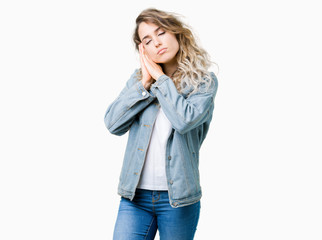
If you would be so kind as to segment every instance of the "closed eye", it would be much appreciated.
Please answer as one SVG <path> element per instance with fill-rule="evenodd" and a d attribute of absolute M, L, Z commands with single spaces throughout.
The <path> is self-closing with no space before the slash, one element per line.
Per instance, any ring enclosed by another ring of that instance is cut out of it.
<path fill-rule="evenodd" d="M 158 34 L 158 36 L 165 34 L 165 32 L 161 32 L 163 33 Z M 146 45 L 148 45 L 151 40 L 147 42 Z"/>

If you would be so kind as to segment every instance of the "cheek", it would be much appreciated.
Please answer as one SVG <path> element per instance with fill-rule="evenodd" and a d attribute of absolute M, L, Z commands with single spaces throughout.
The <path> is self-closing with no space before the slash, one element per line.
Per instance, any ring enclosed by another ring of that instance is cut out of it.
<path fill-rule="evenodd" d="M 148 49 L 146 49 L 145 53 L 149 56 L 151 56 L 151 51 Z"/>
<path fill-rule="evenodd" d="M 178 52 L 179 48 L 179 43 L 176 41 L 174 41 L 173 44 L 173 48 L 176 53 Z"/>
<path fill-rule="evenodd" d="M 168 35 L 167 41 L 172 44 L 176 44 L 177 40 L 175 36 L 173 35 Z"/>
<path fill-rule="evenodd" d="M 150 53 L 151 51 L 148 46 L 144 46 L 144 53 L 149 56 L 150 56 Z"/>
<path fill-rule="evenodd" d="M 180 47 L 179 46 L 179 44 L 177 40 L 176 39 L 175 37 L 173 40 L 173 44 L 175 47 L 176 48 Z"/>

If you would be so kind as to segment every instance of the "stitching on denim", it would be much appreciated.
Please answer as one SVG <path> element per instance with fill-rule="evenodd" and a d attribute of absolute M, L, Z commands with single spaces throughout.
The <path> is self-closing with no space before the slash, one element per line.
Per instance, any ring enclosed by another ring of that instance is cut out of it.
<path fill-rule="evenodd" d="M 148 235 L 153 222 L 154 222 L 155 217 L 153 215 L 153 218 L 150 225 L 146 235 L 145 238 L 146 240 Z"/>
<path fill-rule="evenodd" d="M 119 100 L 119 99 L 125 95 L 125 94 L 135 83 L 134 84 L 130 84 L 132 79 L 132 76 L 135 74 L 132 74 L 130 78 L 126 83 L 125 88 L 123 88 L 120 94 L 115 100 L 112 104 L 113 104 Z M 112 123 L 107 127 L 110 128 L 127 112 L 128 111 L 123 111 L 125 112 L 121 112 L 114 122 L 110 122 Z M 129 87 L 128 85 L 129 83 Z M 125 89 L 126 87 L 126 91 Z M 135 72 L 136 74 L 136 71 Z M 127 108 L 128 110 L 128 107 Z"/>
<path fill-rule="evenodd" d="M 189 196 L 191 194 L 191 190 L 187 180 L 187 172 L 186 168 L 187 169 L 186 165 L 186 161 L 182 161 L 185 163 L 182 164 L 184 169 L 185 181 L 187 188 Z M 184 156 L 183 146 L 182 145 L 182 141 L 179 141 L 180 148 L 182 153 L 182 156 Z M 181 137 L 184 139 L 184 136 Z"/>
<path fill-rule="evenodd" d="M 207 101 L 210 101 L 210 106 L 209 106 L 202 112 L 204 113 L 200 115 L 199 118 L 196 118 L 195 121 L 191 122 L 190 125 L 192 125 L 196 123 L 199 119 L 205 117 L 203 116 L 209 114 L 209 110 L 211 107 L 211 103 L 213 99 L 213 97 L 212 97 Z M 200 110 L 196 107 L 198 106 L 194 106 L 197 108 L 200 113 Z M 205 104 L 208 105 L 208 102 Z"/>
<path fill-rule="evenodd" d="M 196 193 L 198 190 L 198 188 L 196 172 L 198 170 L 195 170 L 195 164 L 193 163 L 194 159 L 196 162 L 195 156 L 195 152 L 192 147 L 193 144 L 190 141 L 189 135 L 185 134 L 185 138 L 187 142 L 189 151 L 189 156 L 191 156 L 190 160 L 191 166 L 191 168 L 192 174 L 194 178 L 195 187 L 196 189 Z"/>
<path fill-rule="evenodd" d="M 116 117 L 115 121 L 111 123 L 108 127 L 108 128 L 112 128 L 110 127 L 114 126 L 114 124 L 120 120 L 123 115 L 126 115 L 124 114 L 128 112 L 128 110 L 138 101 L 133 102 L 135 103 L 131 103 L 131 105 L 126 106 L 126 110 L 122 111 L 119 115 L 120 116 Z M 115 103 L 121 96 L 114 102 Z M 124 94 L 121 95 L 124 96 Z"/>
<path fill-rule="evenodd" d="M 181 204 L 186 202 L 187 200 L 190 201 L 195 201 L 196 199 L 200 199 L 202 195 L 202 191 L 200 190 L 197 194 L 187 197 L 178 199 L 174 199 L 175 201 Z"/>
<path fill-rule="evenodd" d="M 114 122 L 113 122 L 107 127 L 109 128 L 113 127 L 116 123 L 117 122 L 128 112 L 128 110 L 138 102 L 136 99 L 135 101 L 126 107 L 126 110 L 121 112 Z M 145 100 L 147 100 L 147 104 L 149 104 L 151 102 L 150 97 Z"/>
<path fill-rule="evenodd" d="M 204 117 L 204 115 L 209 113 L 208 110 L 209 110 L 211 106 L 211 102 L 210 105 L 210 106 L 206 108 L 202 114 L 192 122 L 189 124 L 186 122 L 184 117 L 177 111 L 175 107 L 172 103 L 167 97 L 164 97 L 164 98 L 172 107 L 177 114 L 177 115 L 181 117 L 183 122 L 188 126 L 191 126 L 195 124 L 199 119 Z M 196 110 L 200 112 L 201 111 L 197 108 L 198 107 L 192 104 L 186 104 L 189 106 L 193 105 Z M 213 96 L 211 96 L 208 101 L 212 102 L 213 100 Z M 158 90 L 162 93 L 161 89 Z M 208 105 L 208 102 L 205 104 Z M 188 98 L 187 101 L 188 103 Z M 163 94 L 162 95 L 163 97 Z"/>
<path fill-rule="evenodd" d="M 158 197 L 155 201 L 154 196 L 151 197 L 153 197 L 152 201 L 153 203 L 157 202 L 160 198 L 160 193 L 158 193 Z"/>
<path fill-rule="evenodd" d="M 187 202 L 182 202 L 181 200 L 181 202 L 176 200 L 178 204 L 175 206 L 170 205 L 175 208 L 177 208 L 187 206 L 195 203 L 199 201 L 200 201 L 200 200 L 202 196 L 203 195 L 199 195 L 199 197 L 195 198 L 194 198 L 191 200 Z"/>

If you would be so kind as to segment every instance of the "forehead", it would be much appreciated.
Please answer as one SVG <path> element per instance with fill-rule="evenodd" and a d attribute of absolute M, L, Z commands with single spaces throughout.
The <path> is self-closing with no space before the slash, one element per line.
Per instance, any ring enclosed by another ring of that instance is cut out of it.
<path fill-rule="evenodd" d="M 151 35 L 155 32 L 153 31 L 159 27 L 159 26 L 155 24 L 147 22 L 142 22 L 139 24 L 138 33 L 141 40 L 144 36 L 149 35 Z"/>

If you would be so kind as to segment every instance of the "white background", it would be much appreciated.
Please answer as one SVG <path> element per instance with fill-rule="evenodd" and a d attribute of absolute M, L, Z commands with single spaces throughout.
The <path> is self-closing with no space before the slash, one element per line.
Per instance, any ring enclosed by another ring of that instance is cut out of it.
<path fill-rule="evenodd" d="M 211 128 L 200 152 L 200 168 L 203 193 L 200 219 L 195 239 L 237 240 L 242 239 L 253 240 L 322 239 L 322 188 L 321 163 L 322 157 L 321 74 L 321 11 L 317 1 L 236 1 L 175 1 L 171 0 L 155 1 L 75 1 L 70 0 L 42 1 L 11 1 L 0 2 L 0 95 L 1 113 L 0 136 L 1 140 L 0 191 L 0 239 L 67 240 L 111 239 L 120 197 L 117 193 L 117 184 L 128 134 L 119 137 L 108 133 L 103 120 L 106 108 L 117 96 L 135 68 L 139 67 L 139 59 L 132 42 L 135 19 L 144 8 L 153 7 L 182 14 L 198 36 L 201 44 L 219 66 L 219 84 Z"/>

